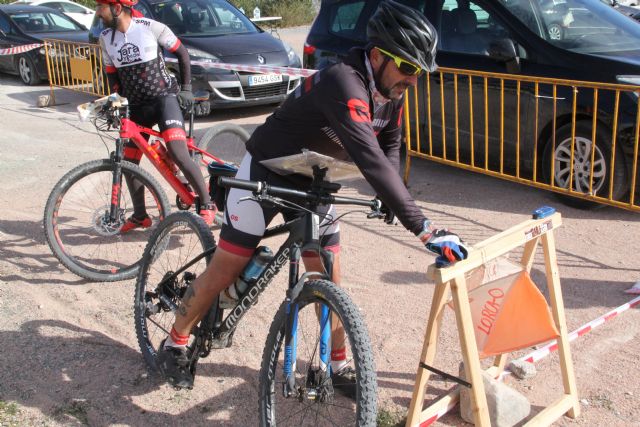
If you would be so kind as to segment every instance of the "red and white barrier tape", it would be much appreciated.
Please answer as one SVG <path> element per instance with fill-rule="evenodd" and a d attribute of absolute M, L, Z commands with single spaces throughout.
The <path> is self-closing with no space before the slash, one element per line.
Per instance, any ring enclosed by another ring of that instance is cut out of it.
<path fill-rule="evenodd" d="M 317 72 L 317 70 L 296 68 L 277 66 L 267 66 L 249 65 L 225 63 L 218 63 L 202 61 L 191 61 L 191 65 L 196 65 L 208 68 L 223 69 L 233 71 L 243 71 L 267 74 L 278 74 L 296 77 L 307 77 L 312 75 Z M 167 57 L 166 62 L 177 62 L 177 59 Z"/>
<path fill-rule="evenodd" d="M 627 303 L 620 306 L 589 322 L 575 330 L 568 335 L 568 341 L 570 342 L 581 336 L 582 336 L 608 321 L 616 317 L 623 312 L 640 304 L 640 296 L 635 298 Z M 544 346 L 518 359 L 519 361 L 536 362 L 542 359 L 558 348 L 557 340 L 553 340 Z M 454 408 L 458 404 L 458 399 L 452 399 L 449 404 L 435 415 L 421 423 L 419 427 L 425 427 L 430 425 Z M 511 371 L 503 371 L 499 378 L 501 380 L 510 375 Z"/>
<path fill-rule="evenodd" d="M 260 66 L 224 63 L 217 63 L 202 61 L 191 61 L 191 65 L 196 65 L 208 68 L 223 69 L 233 71 L 243 71 L 267 74 L 278 74 L 296 77 L 307 77 L 313 75 L 317 70 L 295 68 L 276 66 Z M 43 44 L 30 44 L 1 49 L 0 50 L 0 55 L 11 55 L 23 53 L 43 46 Z M 177 62 L 177 59 L 167 57 L 166 62 Z"/>
<path fill-rule="evenodd" d="M 3 55 L 11 55 L 23 53 L 43 46 L 43 44 L 30 44 L 26 45 L 16 46 L 15 47 L 0 49 L 0 56 Z"/>

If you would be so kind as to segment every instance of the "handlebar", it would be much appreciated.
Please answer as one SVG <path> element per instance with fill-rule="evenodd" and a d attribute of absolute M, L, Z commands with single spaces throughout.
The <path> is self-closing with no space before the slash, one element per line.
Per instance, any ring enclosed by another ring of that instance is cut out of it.
<path fill-rule="evenodd" d="M 321 194 L 311 191 L 301 191 L 283 187 L 271 186 L 265 182 L 244 180 L 235 178 L 224 177 L 220 177 L 217 182 L 220 186 L 247 190 L 260 195 L 297 199 L 320 204 L 333 204 L 352 205 L 368 207 L 375 211 L 379 211 L 381 206 L 379 200 L 368 200 L 337 196 L 326 194 Z"/>

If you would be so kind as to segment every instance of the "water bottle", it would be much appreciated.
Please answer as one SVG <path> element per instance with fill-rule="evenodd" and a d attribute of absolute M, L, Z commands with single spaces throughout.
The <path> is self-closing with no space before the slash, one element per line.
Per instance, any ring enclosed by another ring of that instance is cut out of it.
<path fill-rule="evenodd" d="M 243 14 L 245 14 L 245 12 L 243 8 L 241 7 L 240 6 L 239 11 Z"/>
<path fill-rule="evenodd" d="M 259 19 L 260 17 L 260 9 L 256 6 L 253 11 L 253 19 Z"/>
<path fill-rule="evenodd" d="M 250 283 L 256 280 L 260 275 L 274 256 L 271 250 L 265 246 L 260 246 L 255 251 L 252 257 L 242 273 L 235 283 L 235 290 L 239 299 L 244 293 L 245 293 Z"/>

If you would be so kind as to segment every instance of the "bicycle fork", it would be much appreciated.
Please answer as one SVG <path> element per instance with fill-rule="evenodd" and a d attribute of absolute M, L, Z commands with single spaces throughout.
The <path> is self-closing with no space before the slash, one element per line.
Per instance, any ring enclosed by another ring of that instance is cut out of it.
<path fill-rule="evenodd" d="M 122 173 L 123 148 L 126 142 L 126 141 L 121 138 L 116 139 L 116 146 L 115 151 L 111 153 L 111 158 L 113 162 L 113 173 L 110 202 L 109 215 L 109 222 L 112 224 L 116 224 L 119 220 L 121 195 Z"/>
<path fill-rule="evenodd" d="M 331 317 L 329 307 L 322 303 L 318 312 L 318 319 L 320 326 L 320 336 L 318 344 L 318 355 L 319 365 L 316 372 L 310 365 L 307 374 L 306 383 L 302 390 L 297 390 L 295 379 L 297 352 L 297 332 L 299 308 L 298 304 L 294 302 L 299 292 L 294 292 L 294 287 L 299 281 L 299 264 L 301 257 L 301 250 L 299 246 L 295 245 L 292 250 L 290 263 L 290 286 L 287 296 L 285 331 L 285 336 L 283 372 L 284 377 L 283 392 L 284 397 L 297 397 L 301 400 L 306 399 L 315 400 L 321 398 L 323 393 L 319 392 L 320 387 L 326 385 L 330 374 Z M 332 267 L 332 260 L 328 259 L 328 264 Z M 333 271 L 330 267 L 328 271 Z"/>

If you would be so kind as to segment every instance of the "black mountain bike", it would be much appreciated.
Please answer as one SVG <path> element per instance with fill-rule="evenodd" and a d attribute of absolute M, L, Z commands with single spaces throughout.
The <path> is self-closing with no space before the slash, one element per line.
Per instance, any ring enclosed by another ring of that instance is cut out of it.
<path fill-rule="evenodd" d="M 289 233 L 288 237 L 258 277 L 251 282 L 236 306 L 227 313 L 219 307 L 217 299 L 204 318 L 192 331 L 194 338 L 189 347 L 193 374 L 199 358 L 207 356 L 212 349 L 230 347 L 235 329 L 242 318 L 254 304 L 275 275 L 289 262 L 289 285 L 286 296 L 270 327 L 263 355 L 259 383 L 259 404 L 261 425 L 271 426 L 278 425 L 349 425 L 368 426 L 376 423 L 377 389 L 376 376 L 368 332 L 358 309 L 347 294 L 330 280 L 334 255 L 320 247 L 318 205 L 345 204 L 369 207 L 368 217 L 383 218 L 378 201 L 334 196 L 341 185 L 324 181 L 326 170 L 315 167 L 313 185 L 308 192 L 271 186 L 265 183 L 228 178 L 219 178 L 220 186 L 250 190 L 255 201 L 297 211 L 296 218 L 266 230 L 265 237 Z M 145 360 L 152 370 L 158 370 L 156 359 L 158 347 L 172 326 L 179 303 L 189 285 L 204 269 L 216 246 L 213 236 L 202 220 L 191 212 L 178 212 L 168 216 L 154 232 L 145 250 L 136 285 L 135 302 L 135 320 L 137 337 Z M 341 322 L 345 333 L 345 343 L 334 343 L 336 349 L 346 348 L 348 369 L 355 371 L 355 383 L 349 390 L 334 384 L 337 372 L 332 371 L 330 362 L 332 321 L 335 328 Z M 318 251 L 326 268 L 324 272 L 299 273 L 299 261 L 304 250 Z"/>

